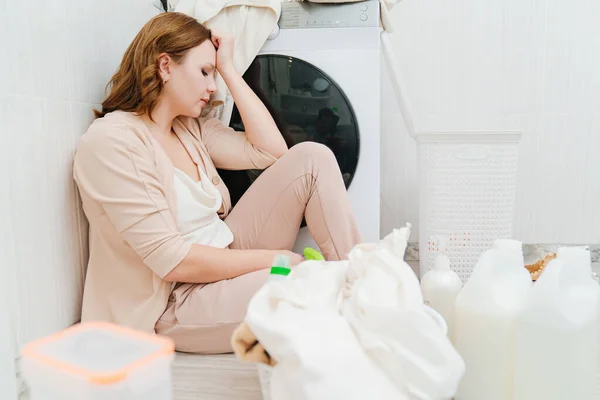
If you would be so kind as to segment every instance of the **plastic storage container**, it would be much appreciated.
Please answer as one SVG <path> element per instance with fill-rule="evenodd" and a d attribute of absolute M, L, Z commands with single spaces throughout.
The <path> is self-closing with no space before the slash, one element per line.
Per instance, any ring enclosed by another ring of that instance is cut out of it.
<path fill-rule="evenodd" d="M 433 269 L 426 273 L 421 282 L 421 287 L 423 294 L 423 298 L 426 304 L 434 309 L 443 317 L 447 324 L 450 338 L 453 339 L 454 334 L 455 304 L 458 295 L 462 288 L 462 282 L 458 275 L 450 269 L 450 262 L 448 257 L 440 253 L 436 258 L 435 264 Z"/>
<path fill-rule="evenodd" d="M 136 331 L 107 323 L 86 323 L 74 326 L 51 336 L 35 341 L 25 346 L 22 352 L 22 369 L 24 378 L 28 386 L 30 400 L 136 400 L 172 400 L 171 366 L 174 350 L 173 342 L 169 339 Z"/>
<path fill-rule="evenodd" d="M 442 253 L 449 255 L 452 267 L 465 283 L 480 255 L 491 246 L 495 239 L 511 237 L 515 196 L 518 148 L 521 133 L 516 131 L 495 131 L 491 132 L 459 132 L 419 133 L 415 137 L 418 143 L 419 200 L 419 252 L 421 277 L 432 268 L 437 254 Z"/>
<path fill-rule="evenodd" d="M 560 400 L 567 399 L 588 400 L 597 399 L 596 382 L 598 356 L 598 318 L 600 299 L 600 288 L 591 276 L 590 252 L 582 249 L 561 249 L 558 253 L 558 259 L 551 261 L 533 286 L 524 306 L 517 319 L 517 336 L 516 347 L 514 400 Z"/>
<path fill-rule="evenodd" d="M 485 252 L 477 264 L 470 279 L 459 294 L 456 301 L 454 343 L 457 350 L 463 358 L 466 366 L 466 372 L 454 400 L 513 400 L 512 391 L 514 386 L 515 332 L 515 324 L 516 318 L 532 286 L 531 276 L 522 263 L 522 252 L 503 249 L 492 249 Z"/>

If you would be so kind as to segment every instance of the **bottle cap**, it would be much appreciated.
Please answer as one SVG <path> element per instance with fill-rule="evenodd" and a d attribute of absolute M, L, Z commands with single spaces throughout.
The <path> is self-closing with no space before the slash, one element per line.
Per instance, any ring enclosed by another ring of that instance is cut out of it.
<path fill-rule="evenodd" d="M 444 254 L 438 254 L 435 259 L 434 264 L 434 269 L 442 272 L 451 270 L 450 269 L 450 261 L 448 256 Z"/>
<path fill-rule="evenodd" d="M 557 257 L 569 268 L 576 268 L 582 272 L 592 274 L 591 261 L 591 255 L 589 249 L 585 247 L 560 247 L 557 252 Z"/>
<path fill-rule="evenodd" d="M 284 255 L 277 255 L 274 259 L 271 266 L 270 275 L 279 275 L 288 276 L 291 271 L 291 267 L 290 269 L 291 263 L 289 257 Z"/>
<path fill-rule="evenodd" d="M 304 250 L 304 258 L 307 260 L 312 260 L 323 261 L 325 260 L 322 254 L 313 248 L 307 247 Z"/>
<path fill-rule="evenodd" d="M 510 250 L 517 250 L 522 252 L 522 242 L 516 240 L 508 239 L 498 239 L 493 242 L 493 248 L 495 249 Z"/>
<path fill-rule="evenodd" d="M 290 268 L 280 267 L 273 266 L 270 271 L 270 275 L 280 275 L 287 276 L 291 272 Z"/>

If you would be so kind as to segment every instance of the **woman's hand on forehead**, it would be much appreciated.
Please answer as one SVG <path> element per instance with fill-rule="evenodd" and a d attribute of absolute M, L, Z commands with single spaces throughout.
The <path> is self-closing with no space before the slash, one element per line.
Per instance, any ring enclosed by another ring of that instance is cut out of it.
<path fill-rule="evenodd" d="M 232 36 L 225 32 L 213 31 L 211 37 L 213 43 L 217 49 L 217 70 L 221 73 L 226 69 L 233 67 L 234 40 Z"/>

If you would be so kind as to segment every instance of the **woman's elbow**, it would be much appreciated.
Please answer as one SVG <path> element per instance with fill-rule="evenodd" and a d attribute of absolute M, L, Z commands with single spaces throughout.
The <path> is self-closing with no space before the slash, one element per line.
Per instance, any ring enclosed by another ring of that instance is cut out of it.
<path fill-rule="evenodd" d="M 277 160 L 283 156 L 288 150 L 287 146 L 283 146 L 283 147 L 275 149 L 272 154 L 271 154 L 275 160 Z"/>
<path fill-rule="evenodd" d="M 162 278 L 164 281 L 171 282 L 187 282 L 190 277 L 190 269 L 189 254 L 185 258 L 168 273 Z"/>
<path fill-rule="evenodd" d="M 282 137 L 281 140 L 277 143 L 273 143 L 273 145 L 270 151 L 271 156 L 276 160 L 277 160 L 283 156 L 288 150 L 288 145 Z"/>
<path fill-rule="evenodd" d="M 209 257 L 206 253 L 206 249 L 210 249 L 209 247 L 200 245 L 193 245 L 190 251 L 184 259 L 169 272 L 162 279 L 167 282 L 198 283 L 207 283 L 211 282 L 211 270 L 209 266 L 205 264 L 205 260 Z"/>
<path fill-rule="evenodd" d="M 167 282 L 182 282 L 186 281 L 183 278 L 182 274 L 179 272 L 178 267 L 176 267 L 161 279 Z"/>

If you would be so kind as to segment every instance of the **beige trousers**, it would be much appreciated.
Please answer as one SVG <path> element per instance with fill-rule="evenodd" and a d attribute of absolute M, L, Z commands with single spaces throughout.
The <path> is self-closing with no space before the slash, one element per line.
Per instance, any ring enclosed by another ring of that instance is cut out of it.
<path fill-rule="evenodd" d="M 346 259 L 348 252 L 362 240 L 350 206 L 346 190 L 334 154 L 325 146 L 310 141 L 294 146 L 275 163 L 260 175 L 239 201 L 225 221 L 233 233 L 235 239 L 229 248 L 238 249 L 292 249 L 303 217 L 312 235 L 327 260 Z M 269 268 L 233 278 L 208 284 L 179 284 L 172 293 L 166 310 L 155 326 L 157 333 L 173 338 L 177 351 L 199 353 L 226 353 L 232 351 L 230 340 L 234 329 L 244 320 L 248 303 L 254 294 L 267 280 Z"/>

